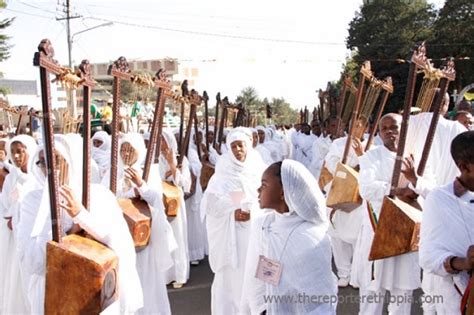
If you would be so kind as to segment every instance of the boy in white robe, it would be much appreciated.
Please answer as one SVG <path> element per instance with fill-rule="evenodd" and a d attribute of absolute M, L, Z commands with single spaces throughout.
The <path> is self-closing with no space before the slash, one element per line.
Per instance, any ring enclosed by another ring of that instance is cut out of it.
<path fill-rule="evenodd" d="M 451 145 L 451 152 L 453 159 L 461 173 L 454 182 L 439 188 L 431 192 L 426 199 L 421 228 L 419 256 L 421 266 L 424 270 L 437 275 L 434 294 L 442 296 L 442 303 L 435 304 L 437 314 L 461 314 L 461 302 L 463 294 L 469 294 L 466 289 L 470 281 L 472 291 L 472 277 L 468 273 L 473 271 L 474 267 L 474 216 L 474 131 L 467 131 L 455 137 Z"/>
<path fill-rule="evenodd" d="M 266 310 L 266 314 L 335 314 L 337 301 L 337 279 L 332 271 L 330 238 L 327 232 L 329 223 L 327 217 L 324 197 L 317 187 L 316 181 L 301 163 L 289 160 L 273 164 L 263 174 L 259 191 L 260 208 L 268 209 L 265 214 L 253 220 L 244 281 L 244 293 L 242 297 L 242 309 L 243 313 L 260 314 Z M 263 278 L 257 267 L 262 256 L 280 264 L 281 275 L 271 279 Z M 274 297 L 292 298 L 298 303 L 271 301 L 267 300 Z M 317 301 L 316 298 L 325 296 L 331 299 L 326 302 Z"/>
<path fill-rule="evenodd" d="M 339 278 L 338 287 L 345 287 L 349 285 L 351 276 L 353 252 L 356 244 L 362 222 L 363 214 L 366 206 L 362 205 L 350 212 L 346 212 L 336 209 L 330 211 L 330 221 L 329 233 L 331 236 L 331 242 L 335 264 L 337 269 L 337 274 Z M 341 162 L 348 137 L 342 137 L 333 141 L 325 159 L 326 167 L 331 174 L 335 176 L 337 164 Z M 366 138 L 362 141 L 354 138 L 350 146 L 346 164 L 353 168 L 359 166 L 359 157 L 362 156 L 366 143 Z M 354 134 L 360 134 L 363 126 L 358 120 Z M 330 183 L 325 191 L 329 191 Z"/>

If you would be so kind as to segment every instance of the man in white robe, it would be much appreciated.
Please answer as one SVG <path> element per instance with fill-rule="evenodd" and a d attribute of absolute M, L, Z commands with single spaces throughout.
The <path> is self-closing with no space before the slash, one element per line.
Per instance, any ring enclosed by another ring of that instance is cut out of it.
<path fill-rule="evenodd" d="M 313 156 L 313 152 L 312 151 L 314 142 L 317 140 L 317 136 L 311 132 L 311 130 L 308 124 L 302 124 L 302 131 L 299 137 L 298 141 L 300 153 L 299 154 L 299 162 L 303 164 L 306 168 L 310 167 Z"/>
<path fill-rule="evenodd" d="M 409 253 L 374 261 L 368 261 L 368 258 L 374 235 L 371 219 L 372 215 L 365 208 L 363 222 L 358 242 L 356 248 L 358 269 L 353 273 L 354 279 L 360 287 L 360 296 L 377 296 L 379 303 L 368 303 L 367 299 L 360 306 L 360 314 L 381 314 L 383 306 L 383 297 L 386 291 L 390 291 L 391 295 L 401 299 L 396 303 L 390 303 L 388 310 L 390 314 L 409 314 L 411 306 L 410 300 L 414 290 L 420 287 L 420 269 L 417 262 L 418 256 L 416 252 Z M 391 183 L 397 148 L 401 123 L 401 116 L 396 114 L 386 114 L 380 121 L 380 135 L 385 144 L 369 151 L 359 159 L 360 163 L 359 184 L 361 197 L 371 204 L 375 217 L 379 218 L 384 197 L 390 193 Z M 431 189 L 432 177 L 428 180 L 418 177 L 407 187 L 398 188 L 395 195 L 402 196 L 415 190 L 420 194 Z M 411 179 L 407 169 L 403 171 L 407 179 Z M 405 159 L 404 164 L 409 160 Z M 409 188 L 414 185 L 413 189 Z"/>
<path fill-rule="evenodd" d="M 442 296 L 442 300 L 435 304 L 435 311 L 439 314 L 461 314 L 460 309 L 462 296 L 466 291 L 470 280 L 473 291 L 471 276 L 467 273 L 473 271 L 474 267 L 474 216 L 474 131 L 468 131 L 456 136 L 451 145 L 451 154 L 461 174 L 455 181 L 431 192 L 426 199 L 421 228 L 419 256 L 421 268 L 435 275 L 434 284 L 435 290 L 430 293 Z"/>
<path fill-rule="evenodd" d="M 437 186 L 443 186 L 452 182 L 459 173 L 459 171 L 452 159 L 448 149 L 453 139 L 459 134 L 465 131 L 463 126 L 454 121 L 447 120 L 443 117 L 447 112 L 449 104 L 449 95 L 446 93 L 441 104 L 439 120 L 436 129 L 430 154 L 427 163 L 427 168 L 435 170 L 434 179 Z M 433 115 L 432 111 L 410 116 L 405 152 L 413 155 L 416 161 L 420 160 Z M 426 295 L 433 295 L 436 288 L 437 276 L 433 275 L 428 272 L 424 272 L 422 282 L 423 290 Z M 430 303 L 423 303 L 423 308 L 426 313 L 434 314 L 434 305 Z M 436 91 L 435 99 L 441 96 L 438 90 Z"/>

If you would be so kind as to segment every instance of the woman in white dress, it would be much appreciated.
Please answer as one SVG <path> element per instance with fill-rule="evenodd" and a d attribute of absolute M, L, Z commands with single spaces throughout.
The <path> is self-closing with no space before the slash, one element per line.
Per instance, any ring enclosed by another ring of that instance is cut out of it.
<path fill-rule="evenodd" d="M 159 160 L 159 170 L 161 179 L 172 183 L 181 190 L 180 207 L 175 218 L 169 218 L 177 244 L 177 248 L 172 254 L 174 265 L 168 269 L 165 275 L 166 283 L 174 282 L 173 285 L 176 288 L 180 288 L 189 280 L 190 267 L 190 263 L 188 245 L 187 217 L 186 206 L 184 199 L 184 193 L 189 192 L 191 187 L 191 177 L 188 160 L 184 157 L 181 167 L 177 165 L 177 158 L 178 151 L 176 139 L 169 130 L 163 130 L 162 139 L 160 148 L 161 152 Z"/>
<path fill-rule="evenodd" d="M 55 158 L 58 163 L 64 165 L 63 170 L 58 172 L 59 182 L 64 184 L 59 191 L 62 200 L 61 209 L 61 220 L 62 234 L 70 233 L 75 223 L 97 240 L 112 249 L 119 259 L 118 269 L 119 289 L 119 300 L 108 307 L 104 313 L 134 313 L 143 306 L 143 299 L 141 286 L 136 267 L 136 258 L 134 246 L 121 210 L 110 190 L 100 185 L 91 185 L 90 210 L 85 210 L 78 200 L 81 198 L 82 180 L 80 164 L 82 157 L 70 155 L 72 151 L 68 142 L 63 139 L 55 142 Z M 49 189 L 46 179 L 47 170 L 44 150 L 41 146 L 33 159 L 32 172 L 37 180 L 44 187 L 31 191 L 25 196 L 20 210 L 22 215 L 18 228 L 18 242 L 17 247 L 21 268 L 28 277 L 28 296 L 31 306 L 31 314 L 42 314 L 44 310 L 46 250 L 46 243 L 51 240 L 52 233 L 49 200 Z"/>
<path fill-rule="evenodd" d="M 146 154 L 145 144 L 142 136 L 137 133 L 127 133 L 120 139 L 119 152 L 119 159 L 117 175 L 117 198 L 131 198 L 139 196 L 148 203 L 152 214 L 152 226 L 149 244 L 142 250 L 137 253 L 137 269 L 143 289 L 144 307 L 137 313 L 144 314 L 170 314 L 171 312 L 163 273 L 173 265 L 171 254 L 176 248 L 176 242 L 170 225 L 167 220 L 164 212 L 162 183 L 159 179 L 159 172 L 157 163 L 151 165 L 148 182 L 142 181 L 142 174 L 141 165 L 145 158 Z M 104 178 L 104 184 L 108 185 L 110 178 L 110 171 Z"/>
<path fill-rule="evenodd" d="M 4 211 L 1 216 L 6 219 L 10 234 L 9 240 L 10 248 L 13 249 L 17 246 L 17 227 L 21 219 L 20 207 L 26 194 L 36 187 L 36 182 L 32 176 L 31 167 L 31 162 L 36 152 L 37 145 L 35 141 L 32 137 L 25 135 L 20 135 L 11 139 L 7 146 L 7 157 L 12 163 L 9 168 L 9 173 L 4 182 L 1 201 Z M 5 269 L 4 289 L 3 311 L 5 314 L 16 313 L 28 313 L 30 309 L 26 294 L 28 289 L 26 280 L 19 266 L 17 251 L 11 250 L 6 258 L 9 260 L 8 269 Z"/>
<path fill-rule="evenodd" d="M 235 314 L 240 313 L 240 303 L 242 291 L 242 280 L 244 276 L 246 255 L 250 229 L 250 209 L 252 209 L 252 218 L 257 210 L 257 189 L 265 166 L 258 152 L 252 149 L 252 145 L 249 135 L 241 130 L 230 131 L 227 137 L 227 152 L 220 157 L 216 166 L 215 173 L 212 177 L 204 194 L 201 206 L 206 215 L 207 228 L 209 245 L 209 263 L 214 274 L 214 278 L 211 290 L 211 310 L 213 314 Z"/>

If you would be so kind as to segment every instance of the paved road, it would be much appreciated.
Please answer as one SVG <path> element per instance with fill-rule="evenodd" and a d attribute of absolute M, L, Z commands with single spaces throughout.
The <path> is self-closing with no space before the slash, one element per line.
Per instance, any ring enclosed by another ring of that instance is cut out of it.
<path fill-rule="evenodd" d="M 205 315 L 210 314 L 210 292 L 213 275 L 209 267 L 207 259 L 198 266 L 192 266 L 191 269 L 190 281 L 181 289 L 174 289 L 168 285 L 168 293 L 171 305 L 171 310 L 174 315 L 183 315 L 187 314 L 200 315 Z M 339 297 L 343 297 L 346 299 L 345 303 L 338 304 L 337 315 L 346 315 L 358 314 L 359 306 L 354 300 L 358 297 L 358 290 L 348 287 L 339 290 Z M 421 304 L 415 303 L 412 308 L 411 315 L 422 315 Z M 415 301 L 420 295 L 420 290 L 415 291 Z M 384 314 L 387 314 L 385 306 Z"/>

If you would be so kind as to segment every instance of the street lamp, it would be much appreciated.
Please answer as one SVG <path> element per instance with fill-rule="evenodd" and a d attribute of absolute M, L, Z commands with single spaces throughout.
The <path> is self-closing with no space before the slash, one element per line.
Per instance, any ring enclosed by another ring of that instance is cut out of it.
<path fill-rule="evenodd" d="M 71 37 L 71 43 L 73 42 L 74 36 L 75 36 L 82 33 L 98 28 L 108 26 L 110 26 L 114 24 L 113 22 L 109 22 L 101 24 L 100 24 L 90 28 L 88 28 L 73 34 Z"/>
<path fill-rule="evenodd" d="M 68 36 L 68 49 L 69 67 L 72 68 L 72 45 L 74 37 L 75 36 L 82 33 L 95 29 L 102 27 L 113 25 L 113 22 L 105 22 L 107 23 L 100 24 L 90 28 L 88 28 L 73 34 L 71 36 Z M 72 92 L 68 92 L 69 96 L 69 108 L 71 109 L 72 113 L 71 113 L 73 117 L 76 117 L 77 115 L 76 93 Z M 69 35 L 69 31 L 68 34 Z"/>

